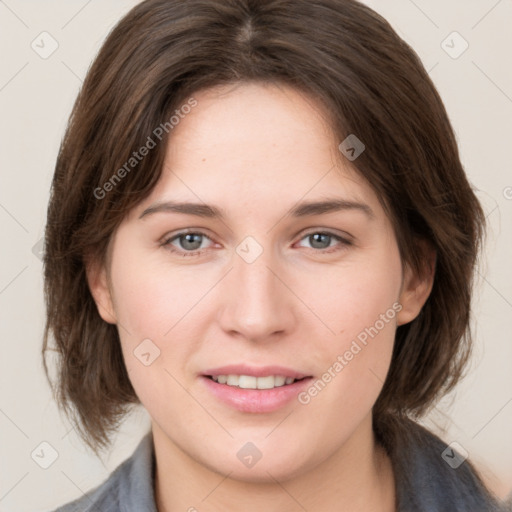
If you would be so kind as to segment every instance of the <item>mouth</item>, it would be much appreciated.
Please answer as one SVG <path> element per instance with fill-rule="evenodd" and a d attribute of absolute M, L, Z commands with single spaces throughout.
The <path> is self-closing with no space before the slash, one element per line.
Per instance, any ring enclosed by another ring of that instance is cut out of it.
<path fill-rule="evenodd" d="M 308 377 L 296 379 L 292 377 L 288 377 L 281 375 L 272 375 L 256 377 L 252 375 L 222 374 L 218 375 L 206 375 L 206 377 L 220 384 L 243 389 L 262 390 L 267 390 L 290 385 L 296 382 L 303 380 Z"/>
<path fill-rule="evenodd" d="M 309 384 L 313 377 L 280 366 L 252 367 L 245 365 L 232 365 L 206 371 L 200 377 L 208 392 L 216 399 L 222 403 L 245 413 L 269 413 L 283 408 L 293 402 L 301 391 Z"/>

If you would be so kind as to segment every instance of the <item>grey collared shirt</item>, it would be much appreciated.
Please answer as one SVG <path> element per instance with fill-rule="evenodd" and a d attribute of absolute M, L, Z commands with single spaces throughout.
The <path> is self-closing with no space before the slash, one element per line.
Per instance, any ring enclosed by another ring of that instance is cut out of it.
<path fill-rule="evenodd" d="M 442 455 L 447 445 L 437 437 L 413 422 L 408 422 L 399 442 L 397 437 L 391 456 L 397 483 L 398 512 L 498 512 L 500 508 L 483 486 L 469 463 L 465 460 L 454 470 Z M 77 500 L 59 508 L 54 512 L 157 512 L 154 496 L 154 452 L 152 436 L 150 432 L 142 440 L 132 456 L 119 466 L 102 485 Z"/>
<path fill-rule="evenodd" d="M 157 512 L 154 496 L 154 455 L 152 434 L 148 433 L 141 441 L 132 456 L 122 463 L 110 476 L 105 482 L 95 489 L 77 500 L 59 508 L 54 512 Z"/>

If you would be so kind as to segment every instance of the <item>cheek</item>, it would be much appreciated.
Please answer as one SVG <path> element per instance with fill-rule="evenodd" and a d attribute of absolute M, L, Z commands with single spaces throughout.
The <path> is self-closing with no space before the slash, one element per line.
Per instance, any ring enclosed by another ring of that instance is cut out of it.
<path fill-rule="evenodd" d="M 208 290 L 208 280 L 201 273 L 181 272 L 162 262 L 162 258 L 155 262 L 142 251 L 133 250 L 127 252 L 126 257 L 113 259 L 112 272 L 113 285 L 115 292 L 115 309 L 118 320 L 129 332 L 135 335 L 158 339 L 164 339 L 187 314 Z"/>
<path fill-rule="evenodd" d="M 369 410 L 379 394 L 388 371 L 392 353 L 396 328 L 397 315 L 401 308 L 398 302 L 401 283 L 401 265 L 398 249 L 392 246 L 388 250 L 344 268 L 334 269 L 324 282 L 329 284 L 322 287 L 322 293 L 313 294 L 305 290 L 309 297 L 316 297 L 312 309 L 321 312 L 323 322 L 336 333 L 316 337 L 316 352 L 321 354 L 321 365 L 324 370 L 320 377 L 320 381 L 311 392 L 313 396 L 304 396 L 304 402 L 321 394 L 323 398 L 316 400 L 316 406 L 328 403 L 344 403 L 343 410 L 362 411 Z M 314 280 L 310 280 L 308 286 L 314 286 Z"/>
<path fill-rule="evenodd" d="M 331 323 L 338 319 L 339 334 L 335 337 L 318 337 L 316 350 L 311 346 L 312 352 L 322 353 L 318 366 L 321 370 L 309 387 L 298 396 L 298 401 L 312 417 L 320 417 L 324 419 L 326 437 L 339 440 L 345 438 L 371 411 L 380 393 L 390 366 L 396 328 L 396 316 L 401 307 L 396 301 L 396 296 L 387 291 L 377 295 L 374 288 L 372 294 L 354 293 L 349 301 L 340 297 L 338 316 L 332 316 Z M 360 287 L 361 292 L 366 291 Z"/>
<path fill-rule="evenodd" d="M 195 280 L 195 286 L 191 286 L 190 278 L 186 278 L 183 273 L 172 271 L 168 265 L 163 266 L 161 262 L 153 263 L 149 257 L 135 248 L 122 253 L 122 237 L 118 242 L 119 251 L 112 256 L 112 284 L 115 291 L 114 305 L 125 363 L 132 383 L 141 401 L 151 400 L 161 387 L 166 387 L 169 383 L 170 375 L 164 371 L 175 373 L 174 365 L 183 365 L 191 351 L 198 350 L 193 339 L 201 339 L 190 329 L 185 337 L 186 343 L 173 343 L 177 338 L 184 337 L 183 329 L 190 326 L 189 320 L 193 315 L 194 306 L 208 290 L 207 283 Z"/>
<path fill-rule="evenodd" d="M 302 296 L 307 297 L 311 308 L 331 331 L 330 335 L 320 337 L 319 341 L 324 339 L 327 347 L 335 346 L 339 349 L 360 335 L 364 340 L 364 333 L 376 325 L 378 330 L 383 332 L 384 338 L 392 329 L 397 311 L 400 307 L 397 303 L 400 294 L 401 278 L 401 264 L 398 251 L 391 247 L 388 251 L 367 257 L 343 266 L 334 267 L 318 276 L 312 275 L 303 280 Z"/>

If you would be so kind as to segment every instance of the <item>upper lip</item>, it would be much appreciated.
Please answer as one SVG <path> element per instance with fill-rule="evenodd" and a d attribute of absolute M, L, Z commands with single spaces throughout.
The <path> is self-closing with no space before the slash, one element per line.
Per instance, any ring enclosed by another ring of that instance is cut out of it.
<path fill-rule="evenodd" d="M 281 376 L 293 378 L 297 380 L 309 376 L 293 369 L 277 365 L 259 366 L 251 366 L 244 364 L 234 364 L 232 365 L 227 365 L 210 369 L 204 371 L 202 375 L 216 377 L 220 375 L 244 375 L 257 377 L 272 376 Z"/>

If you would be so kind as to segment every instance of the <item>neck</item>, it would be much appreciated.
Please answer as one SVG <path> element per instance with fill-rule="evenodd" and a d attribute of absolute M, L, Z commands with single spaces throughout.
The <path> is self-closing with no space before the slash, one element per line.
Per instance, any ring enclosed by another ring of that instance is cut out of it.
<path fill-rule="evenodd" d="M 393 512 L 395 508 L 395 484 L 390 460 L 382 447 L 376 443 L 369 416 L 337 451 L 319 465 L 289 480 L 278 481 L 269 476 L 268 482 L 256 482 L 238 481 L 211 470 L 191 458 L 174 444 L 156 424 L 152 425 L 156 459 L 155 496 L 158 512 L 211 512 L 221 510 L 232 510 L 280 512 L 339 510 L 341 503 L 344 512 Z"/>

